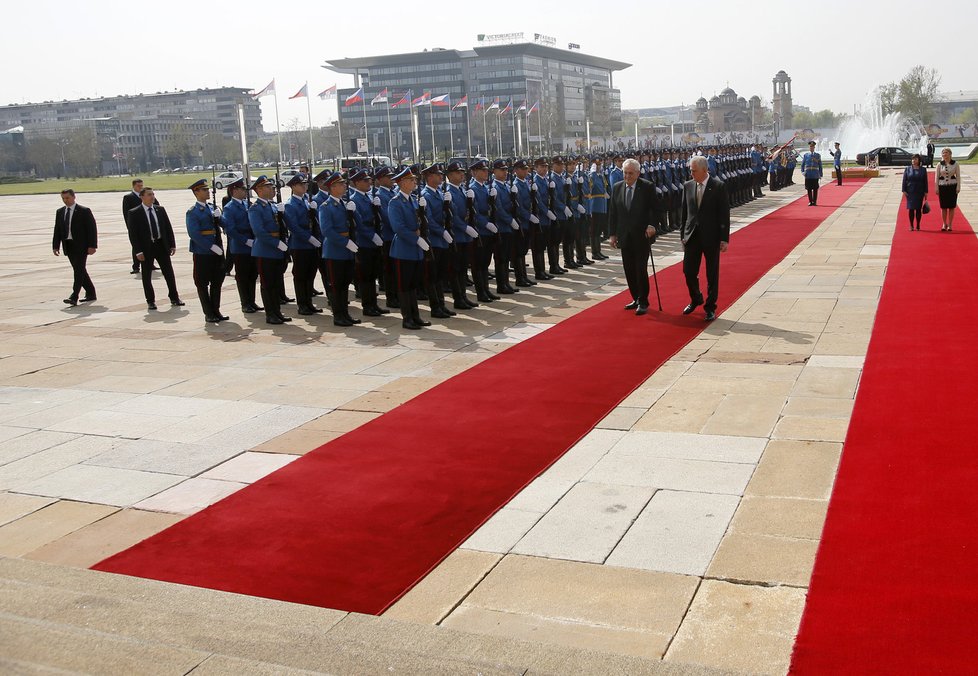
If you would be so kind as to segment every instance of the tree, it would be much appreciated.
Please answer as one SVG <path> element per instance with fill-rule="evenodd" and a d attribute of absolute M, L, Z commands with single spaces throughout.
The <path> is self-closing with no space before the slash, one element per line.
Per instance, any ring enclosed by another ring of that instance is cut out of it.
<path fill-rule="evenodd" d="M 894 82 L 891 82 L 878 87 L 878 93 L 883 116 L 887 115 L 897 110 L 898 84 Z"/>
<path fill-rule="evenodd" d="M 909 72 L 899 83 L 897 105 L 898 110 L 905 115 L 925 124 L 930 123 L 932 119 L 933 103 L 939 100 L 939 88 L 941 81 L 941 77 L 937 70 L 919 65 L 912 68 Z"/>
<path fill-rule="evenodd" d="M 792 117 L 792 126 L 793 126 L 799 129 L 814 128 L 814 119 L 811 112 L 803 110 L 794 111 Z"/>
<path fill-rule="evenodd" d="M 78 127 L 67 134 L 68 143 L 64 146 L 64 153 L 69 172 L 73 176 L 91 177 L 98 174 L 100 162 L 99 150 L 94 131 L 91 127 Z"/>
<path fill-rule="evenodd" d="M 162 145 L 162 150 L 166 160 L 172 160 L 174 164 L 178 166 L 187 163 L 193 163 L 189 159 L 194 155 L 193 140 L 192 134 L 185 124 L 181 123 L 177 123 L 172 128 L 166 139 Z"/>
<path fill-rule="evenodd" d="M 972 107 L 974 108 L 969 108 L 956 115 L 951 118 L 950 123 L 958 125 L 962 124 L 969 125 L 978 122 L 978 108 Z"/>
<path fill-rule="evenodd" d="M 26 143 L 26 158 L 28 163 L 34 167 L 35 173 L 39 176 L 60 176 L 62 172 L 61 149 L 54 139 L 41 136 L 36 136 L 29 139 Z"/>

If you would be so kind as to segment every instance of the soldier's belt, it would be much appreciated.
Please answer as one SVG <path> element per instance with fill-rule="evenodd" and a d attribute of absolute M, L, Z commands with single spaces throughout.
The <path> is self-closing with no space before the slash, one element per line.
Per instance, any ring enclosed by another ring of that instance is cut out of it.
<path fill-rule="evenodd" d="M 215 234 L 215 230 L 211 229 L 212 230 L 204 230 L 200 231 L 200 234 L 205 235 L 211 235 Z"/>

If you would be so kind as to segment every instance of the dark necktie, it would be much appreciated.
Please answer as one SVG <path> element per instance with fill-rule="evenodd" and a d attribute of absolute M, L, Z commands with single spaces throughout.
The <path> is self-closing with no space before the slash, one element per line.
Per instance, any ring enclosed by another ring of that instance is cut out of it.
<path fill-rule="evenodd" d="M 153 207 L 149 207 L 148 211 L 149 215 L 149 219 L 151 232 L 151 237 L 154 242 L 160 239 L 160 234 L 158 224 L 155 215 L 155 211 Z"/>
<path fill-rule="evenodd" d="M 66 206 L 64 217 L 64 239 L 71 239 L 70 224 L 72 209 Z"/>
<path fill-rule="evenodd" d="M 632 200 L 633 188 L 632 186 L 626 186 L 626 196 L 625 203 L 626 209 L 630 209 L 631 204 Z"/>

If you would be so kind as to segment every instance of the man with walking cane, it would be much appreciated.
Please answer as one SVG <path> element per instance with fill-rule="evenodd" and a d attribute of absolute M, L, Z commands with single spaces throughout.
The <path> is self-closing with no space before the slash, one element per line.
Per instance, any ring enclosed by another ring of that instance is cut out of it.
<path fill-rule="evenodd" d="M 610 202 L 608 219 L 609 241 L 612 247 L 621 249 L 623 267 L 632 301 L 625 306 L 624 310 L 635 310 L 636 315 L 647 314 L 649 302 L 649 284 L 648 263 L 650 256 L 650 243 L 655 239 L 656 231 L 654 226 L 661 214 L 662 206 L 652 183 L 639 177 L 641 168 L 638 161 L 630 158 L 622 164 L 624 179 L 614 185 Z"/>

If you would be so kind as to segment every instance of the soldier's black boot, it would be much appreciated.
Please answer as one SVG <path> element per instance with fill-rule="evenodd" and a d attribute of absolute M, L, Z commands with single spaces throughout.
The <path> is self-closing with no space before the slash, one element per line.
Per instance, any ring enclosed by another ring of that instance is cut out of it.
<path fill-rule="evenodd" d="M 426 327 L 431 325 L 432 323 L 421 319 L 418 301 L 418 293 L 416 290 L 411 292 L 411 298 L 412 316 L 414 323 L 420 327 Z"/>
<path fill-rule="evenodd" d="M 401 317 L 402 315 L 402 328 L 412 330 L 418 330 L 422 327 L 414 321 L 411 293 L 407 291 L 398 291 L 398 301 Z"/>

